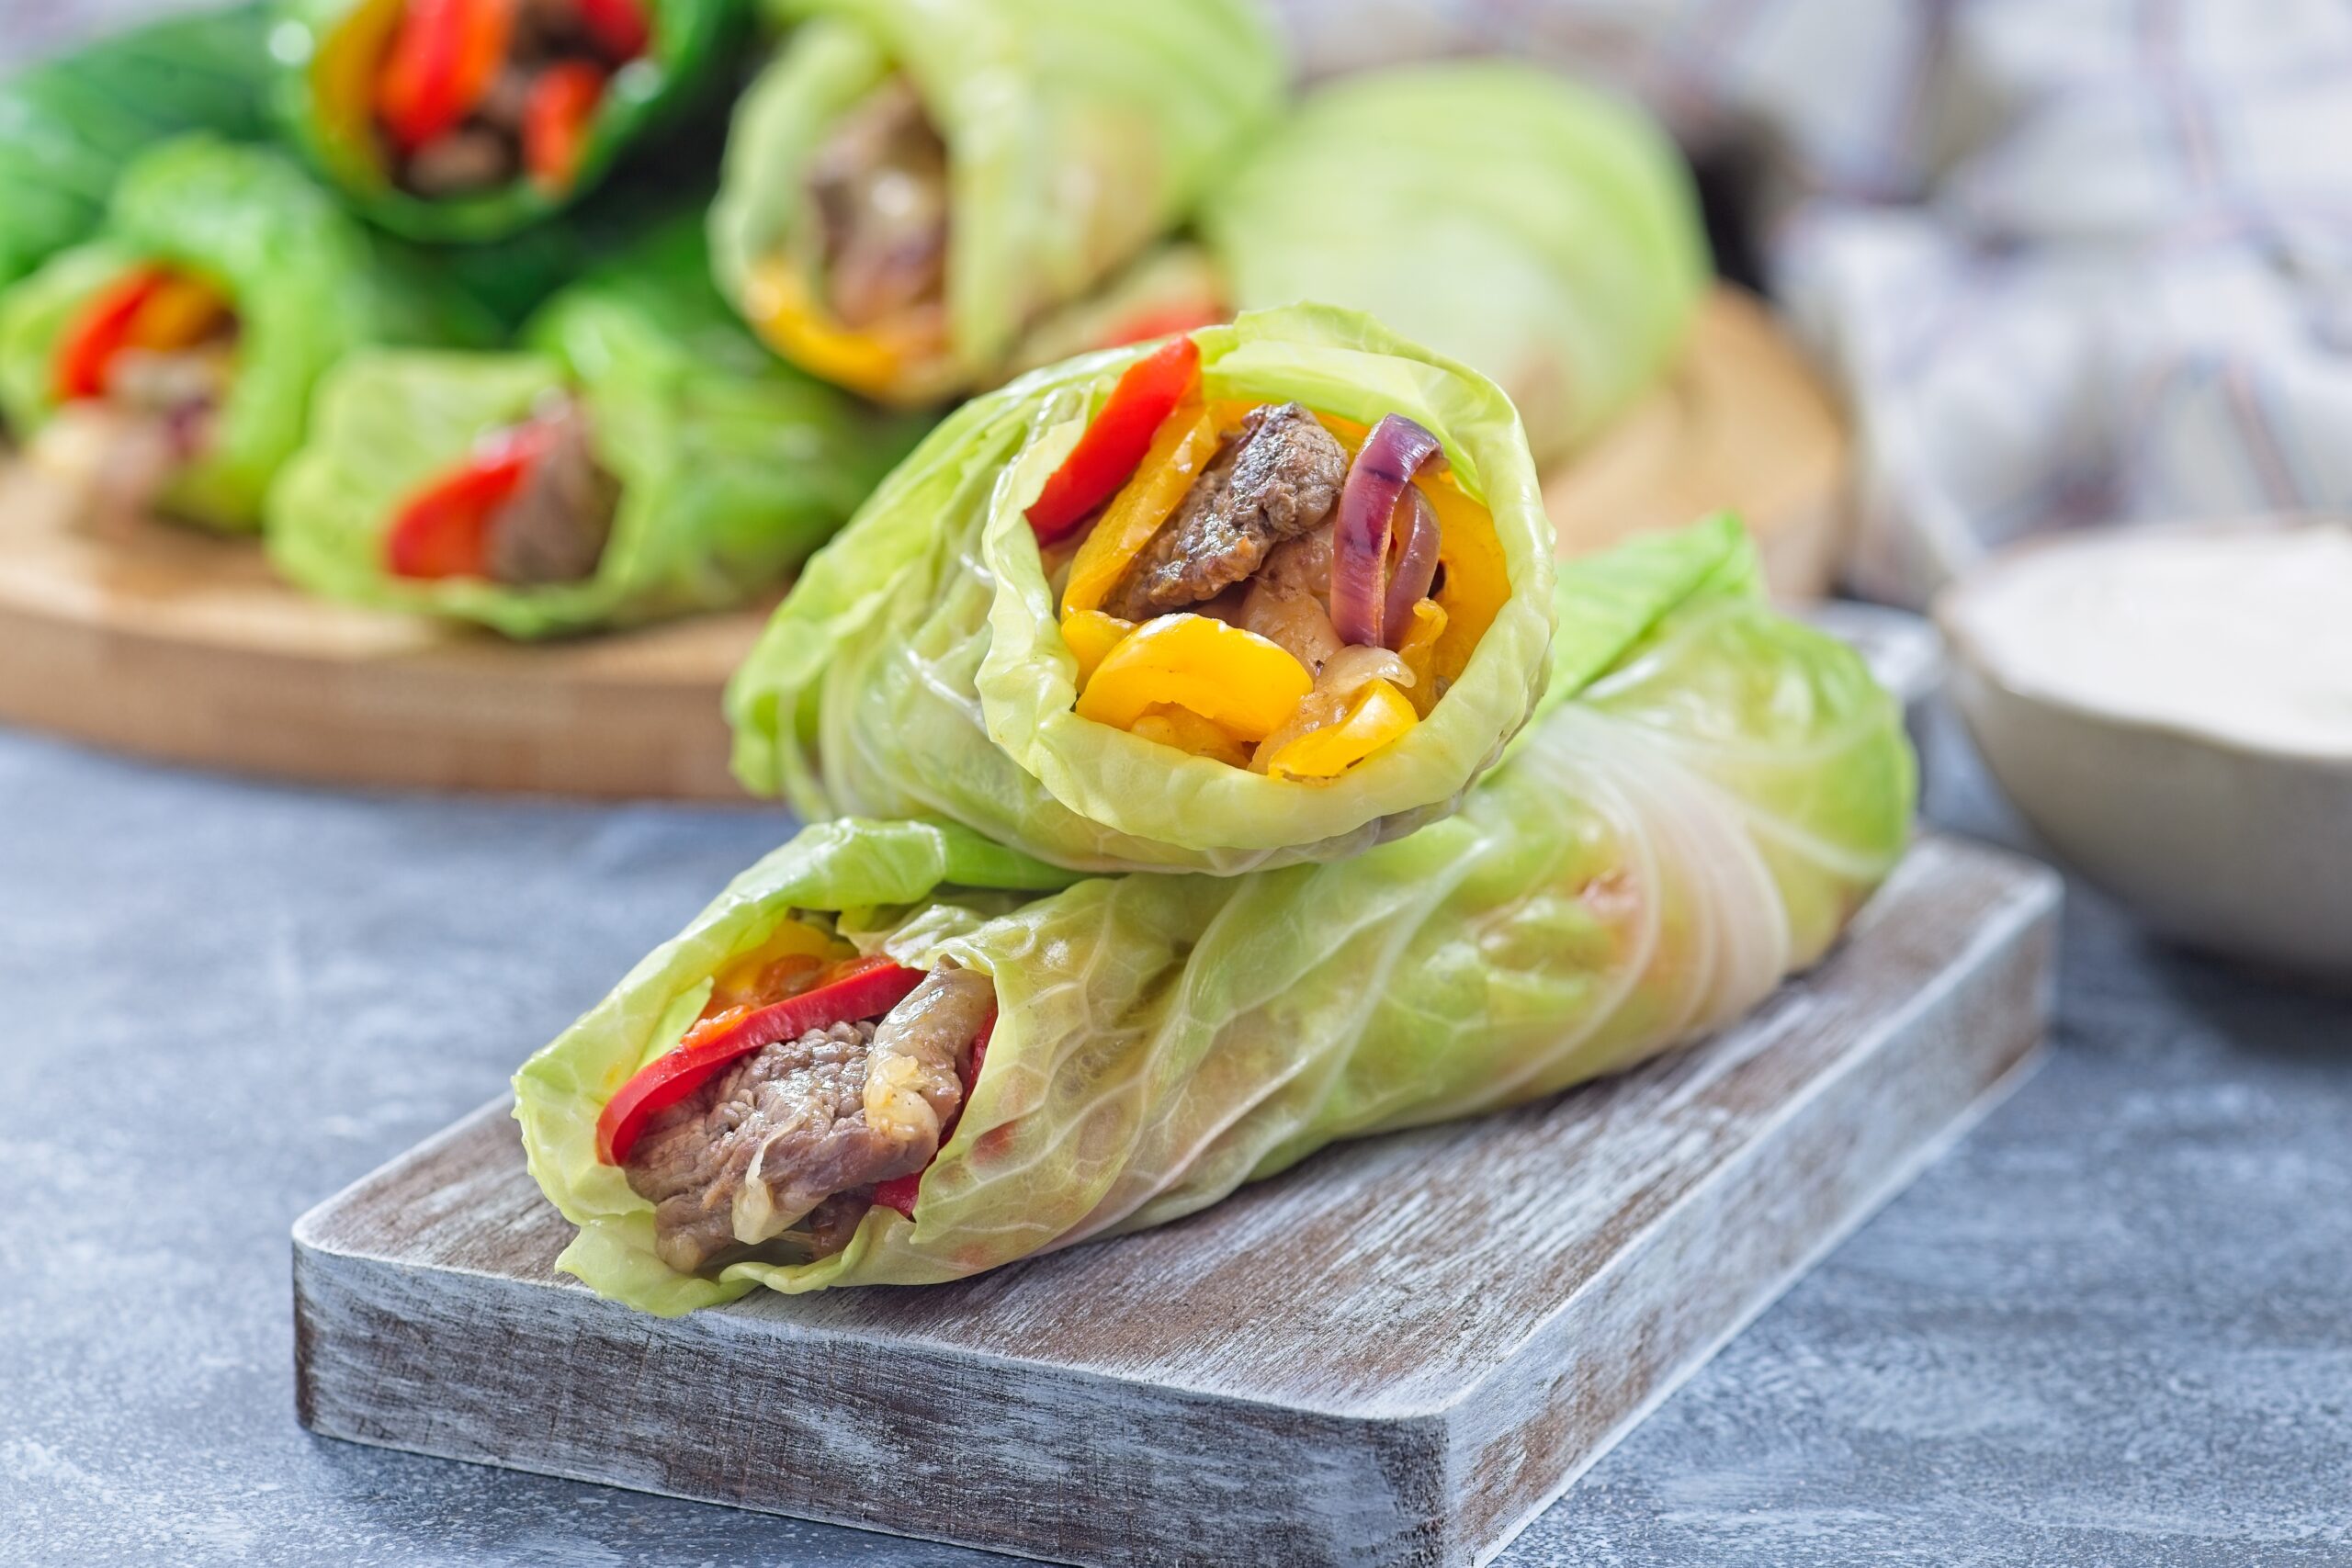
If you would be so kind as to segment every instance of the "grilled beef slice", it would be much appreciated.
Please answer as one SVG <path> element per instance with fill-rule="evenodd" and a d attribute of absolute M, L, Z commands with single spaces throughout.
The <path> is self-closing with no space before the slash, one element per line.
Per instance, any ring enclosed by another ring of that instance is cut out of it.
<path fill-rule="evenodd" d="M 632 1190 L 656 1205 L 656 1253 L 672 1268 L 693 1273 L 801 1225 L 810 1252 L 820 1255 L 845 1244 L 874 1183 L 922 1169 L 936 1152 L 942 1121 L 961 1103 L 959 1069 L 993 1002 L 993 986 L 977 972 L 944 966 L 930 975 L 881 1022 L 842 1023 L 765 1047 L 653 1120 L 631 1154 L 625 1170 Z"/>
<path fill-rule="evenodd" d="M 867 327 L 941 297 L 944 290 L 949 215 L 947 150 L 910 82 L 895 76 L 844 116 L 811 160 L 806 185 L 818 224 L 832 314 L 853 329 Z"/>
<path fill-rule="evenodd" d="M 1301 404 L 1262 404 L 1247 415 L 1239 435 L 1225 446 L 1196 480 L 1171 519 L 1153 536 L 1109 597 L 1112 614 L 1137 622 L 1194 605 L 1250 577 L 1277 545 L 1312 530 L 1327 517 L 1337 501 L 1349 467 L 1344 450 Z"/>
<path fill-rule="evenodd" d="M 491 520 L 487 540 L 488 566 L 492 580 L 515 586 L 575 581 L 594 574 L 606 545 L 618 506 L 619 485 L 594 456 L 585 416 L 576 405 L 567 405 L 561 412 L 548 416 L 555 427 L 550 446 L 530 468 L 519 489 Z"/>

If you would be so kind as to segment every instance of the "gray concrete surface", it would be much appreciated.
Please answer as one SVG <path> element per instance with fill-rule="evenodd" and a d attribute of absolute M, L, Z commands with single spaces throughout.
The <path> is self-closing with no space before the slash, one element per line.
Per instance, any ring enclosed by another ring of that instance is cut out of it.
<path fill-rule="evenodd" d="M 0 731 L 0 1563 L 946 1564 L 979 1554 L 356 1447 L 305 1435 L 291 1416 L 288 1225 L 305 1206 L 497 1091 L 507 1073 L 781 831 L 758 813 L 333 795 L 154 769 Z M 1509 1568 L 1566 1564 L 2352 1563 L 2352 1002 L 2283 990 L 2142 942 L 2097 896 L 2076 890 L 2067 923 L 2062 1027 L 2048 1066 L 1974 1134 L 1767 1313 L 1504 1554 Z M 1929 814 L 1948 826 L 2016 841 L 1953 735 L 1938 732 Z"/>

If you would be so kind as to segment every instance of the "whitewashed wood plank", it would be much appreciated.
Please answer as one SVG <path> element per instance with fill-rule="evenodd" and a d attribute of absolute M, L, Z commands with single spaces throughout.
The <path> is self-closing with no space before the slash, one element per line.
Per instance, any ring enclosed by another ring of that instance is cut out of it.
<path fill-rule="evenodd" d="M 550 1269 L 569 1231 L 530 1185 L 503 1103 L 489 1107 L 305 1215 L 295 1229 L 298 1402 L 305 1424 L 336 1437 L 1086 1563 L 1465 1563 L 1484 1561 L 1834 1241 L 1895 1190 L 2022 1069 L 2047 1021 L 2057 888 L 2050 874 L 2007 856 L 1936 838 L 1923 841 L 1829 959 L 1739 1026 L 1677 1057 L 1529 1110 L 1338 1148 L 1174 1226 L 1047 1257 L 952 1287 L 769 1296 L 667 1323 L 607 1304 Z"/>

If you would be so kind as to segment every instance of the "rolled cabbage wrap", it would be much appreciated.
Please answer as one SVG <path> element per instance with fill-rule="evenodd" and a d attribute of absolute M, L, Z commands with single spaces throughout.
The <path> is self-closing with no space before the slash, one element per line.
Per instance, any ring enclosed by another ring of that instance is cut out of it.
<path fill-rule="evenodd" d="M 258 2 L 153 22 L 95 41 L 0 79 L 0 288 L 17 280 L 54 254 L 88 237 L 99 226 L 116 182 L 127 162 L 155 142 L 187 132 L 209 130 L 241 141 L 258 138 L 266 129 L 262 102 L 267 65 L 266 9 Z"/>
<path fill-rule="evenodd" d="M 1164 0 L 1134 6 L 1091 0 L 973 0 L 950 7 L 913 0 L 778 0 L 777 10 L 802 22 L 738 107 L 712 230 L 721 285 L 763 338 L 808 370 L 886 402 L 925 404 L 1000 378 L 1024 329 L 1047 311 L 1082 297 L 1176 223 L 1280 107 L 1285 73 L 1271 28 L 1252 0 Z"/>
<path fill-rule="evenodd" d="M 699 110 L 722 112 L 750 23 L 750 0 L 282 0 L 273 41 L 278 115 L 318 168 L 373 221 L 409 239 L 471 243 L 499 238 L 537 223 L 593 190 L 620 158 Z"/>
<path fill-rule="evenodd" d="M 551 299 L 508 353 L 373 350 L 352 355 L 322 384 L 309 443 L 288 468 L 268 501 L 268 543 L 274 561 L 298 585 L 358 603 L 476 621 L 519 638 L 578 631 L 742 603 L 772 588 L 844 521 L 922 432 L 919 420 L 879 412 L 779 363 L 747 334 L 712 288 L 699 220 L 670 228 Z"/>
<path fill-rule="evenodd" d="M 1554 537 L 1515 414 L 1493 383 L 1346 311 L 1302 306 L 1044 370 L 966 405 L 928 437 L 805 572 L 729 687 L 737 773 L 755 794 L 784 793 L 805 816 L 944 817 L 1046 861 L 1083 870 L 1178 869 L 1228 873 L 1351 853 L 1448 811 L 1530 714 L 1551 632 Z"/>
<path fill-rule="evenodd" d="M 1535 68 L 1492 61 L 1434 64 L 1351 77 L 1320 89 L 1256 141 L 1252 154 L 1206 186 L 1195 220 L 1199 249 L 1156 258 L 1082 309 L 1039 329 L 1052 353 L 1114 344 L 1243 310 L 1313 299 L 1364 310 L 1409 339 L 1466 362 L 1498 382 L 1517 406 L 1539 464 L 1560 460 L 1650 386 L 1676 354 L 1712 271 L 1693 183 L 1671 141 L 1638 107 Z"/>
<path fill-rule="evenodd" d="M 1487 1111 L 1622 1069 L 1735 1019 L 1820 954 L 1897 859 L 1906 839 L 1915 773 L 1896 707 L 1848 649 L 1770 610 L 1743 536 L 1721 521 L 1564 568 L 1561 699 L 1453 816 L 1347 861 L 1229 877 L 1139 875 L 1056 884 L 1056 873 L 953 827 L 846 820 L 812 827 L 746 874 L 515 1076 L 516 1111 L 534 1177 L 579 1233 L 558 1262 L 605 1296 L 666 1315 L 767 1288 L 933 1283 L 1187 1214 L 1337 1140 Z"/>
<path fill-rule="evenodd" d="M 489 342 L 496 323 L 471 297 L 438 284 L 411 258 L 380 243 L 288 161 L 273 152 L 196 135 L 153 148 L 126 169 L 98 237 L 65 252 L 0 297 L 0 402 L 16 430 L 31 437 L 31 457 L 91 489 L 226 531 L 257 527 L 266 486 L 300 444 L 316 380 L 346 352 L 368 343 Z"/>

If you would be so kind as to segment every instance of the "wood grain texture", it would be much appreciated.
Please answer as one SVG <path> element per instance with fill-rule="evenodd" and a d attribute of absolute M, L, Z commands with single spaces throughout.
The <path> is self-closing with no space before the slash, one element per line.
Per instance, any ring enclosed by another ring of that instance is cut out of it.
<path fill-rule="evenodd" d="M 133 517 L 76 522 L 59 493 L 20 468 L 0 480 L 0 720 L 165 761 L 329 784 L 626 797 L 742 800 L 729 772 L 720 693 L 765 621 L 764 609 L 714 615 L 621 635 L 530 647 L 463 627 L 314 600 L 278 581 L 254 545 Z M 1675 525 L 1714 505 L 1737 504 L 1756 522 L 1777 587 L 1800 597 L 1822 591 L 1832 536 L 1825 532 L 1843 462 L 1844 440 L 1808 374 L 1758 307 L 1726 288 L 1705 308 L 1684 364 L 1659 391 L 1548 491 L 1568 551 L 1598 547 L 1637 527 Z"/>
<path fill-rule="evenodd" d="M 1819 1254 L 1901 1185 L 2020 1070 L 2046 1021 L 2057 884 L 2048 873 L 1991 851 L 1925 840 L 1831 957 L 1732 1032 L 1628 1076 L 1521 1111 L 1339 1147 L 1176 1225 L 1032 1261 L 952 1287 L 766 1295 L 668 1323 L 606 1303 L 550 1269 L 570 1232 L 529 1183 L 504 1103 L 489 1107 L 305 1215 L 294 1229 L 298 1408 L 304 1425 L 329 1436 L 1084 1563 L 1458 1564 L 1483 1562 Z"/>

